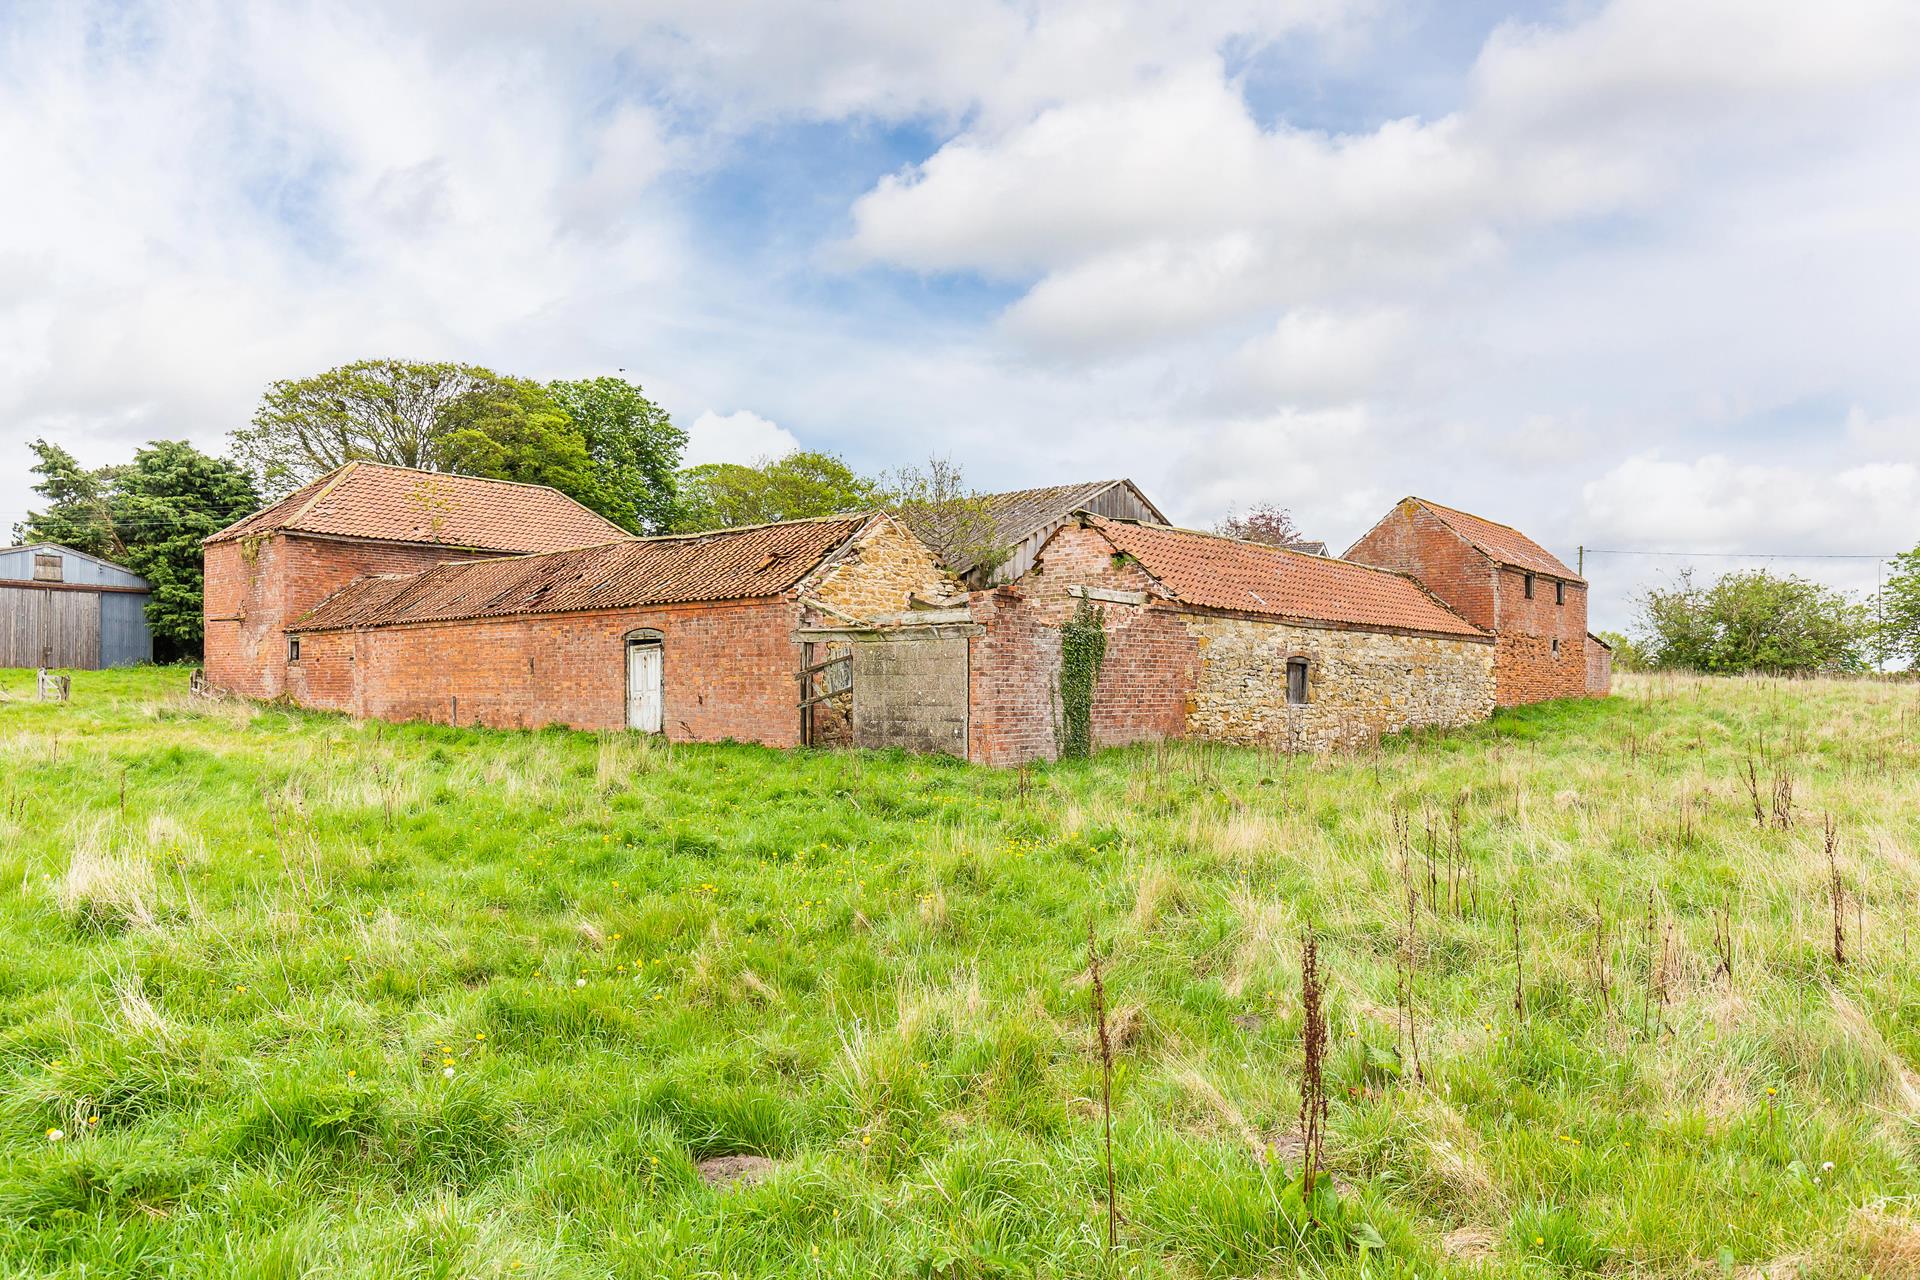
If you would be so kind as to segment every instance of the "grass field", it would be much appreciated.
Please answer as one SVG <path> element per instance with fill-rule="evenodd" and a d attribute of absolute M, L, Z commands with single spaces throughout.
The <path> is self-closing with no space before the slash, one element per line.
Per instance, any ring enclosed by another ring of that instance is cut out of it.
<path fill-rule="evenodd" d="M 1202 747 L 1122 751 L 1021 776 L 932 759 L 655 745 L 628 737 L 399 727 L 184 697 L 184 672 L 76 673 L 71 706 L 34 704 L 31 672 L 0 676 L 0 1274 L 72 1276 L 935 1276 L 1920 1275 L 1920 686 L 1626 678 L 1613 700 L 1532 707 L 1464 732 L 1391 742 L 1376 754 L 1319 761 Z M 1297 1193 L 1301 938 L 1311 925 L 1329 987 L 1329 1163 L 1338 1197 L 1306 1214 Z M 1096 931 L 1117 1053 L 1112 1115 L 1119 1240 L 1111 1252 L 1087 949 Z M 1836 869 L 1846 961 L 1834 959 Z M 708 1183 L 741 1164 L 760 1179 Z"/>

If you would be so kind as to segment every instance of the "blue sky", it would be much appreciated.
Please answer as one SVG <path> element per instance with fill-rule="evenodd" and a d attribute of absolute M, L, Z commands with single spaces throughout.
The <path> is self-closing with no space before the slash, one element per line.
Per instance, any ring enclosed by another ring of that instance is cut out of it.
<path fill-rule="evenodd" d="M 0 143 L 14 195 L 0 204 L 0 457 L 44 434 L 97 464 L 160 435 L 218 448 L 271 381 L 372 354 L 469 360 L 536 377 L 627 371 L 691 430 L 699 457 L 751 459 L 798 445 L 832 450 L 871 470 L 953 455 L 981 488 L 1130 474 L 1176 519 L 1201 526 L 1257 501 L 1286 504 L 1306 530 L 1342 547 L 1398 496 L 1415 492 L 1521 526 L 1569 558 L 1577 547 L 1824 553 L 1897 551 L 1920 539 L 1920 376 L 1912 302 L 1920 288 L 1920 7 L 1888 0 L 1604 0 L 1523 7 L 1433 0 L 778 6 L 559 0 L 543 4 L 34 4 L 0 9 Z M 1632 594 L 1685 561 L 1605 557 L 1591 562 L 1597 626 L 1624 623 Z M 1783 558 L 1776 566 L 1870 589 L 1873 563 Z M 24 461 L 0 469 L 0 521 L 31 505 Z"/>

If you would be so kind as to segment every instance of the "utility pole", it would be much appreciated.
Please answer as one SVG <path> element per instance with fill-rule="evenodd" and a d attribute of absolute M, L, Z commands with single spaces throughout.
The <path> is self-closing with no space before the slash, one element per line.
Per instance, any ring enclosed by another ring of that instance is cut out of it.
<path fill-rule="evenodd" d="M 1577 575 L 1584 578 L 1584 546 L 1583 544 L 1578 547 L 1577 558 Z"/>

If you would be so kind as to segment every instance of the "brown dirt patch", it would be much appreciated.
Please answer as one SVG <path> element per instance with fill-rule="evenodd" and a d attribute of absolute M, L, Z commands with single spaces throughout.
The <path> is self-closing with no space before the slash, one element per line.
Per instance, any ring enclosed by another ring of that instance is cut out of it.
<path fill-rule="evenodd" d="M 711 1157 L 695 1162 L 695 1171 L 706 1185 L 725 1189 L 738 1185 L 749 1185 L 765 1178 L 778 1168 L 776 1162 L 764 1156 L 738 1154 Z"/>

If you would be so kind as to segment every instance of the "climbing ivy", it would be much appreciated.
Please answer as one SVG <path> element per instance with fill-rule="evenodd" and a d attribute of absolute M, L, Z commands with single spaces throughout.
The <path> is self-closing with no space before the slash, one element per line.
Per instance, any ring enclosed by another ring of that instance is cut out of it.
<path fill-rule="evenodd" d="M 1061 722 L 1059 729 L 1060 754 L 1063 758 L 1088 756 L 1091 752 L 1091 715 L 1094 689 L 1106 650 L 1105 613 L 1083 597 L 1061 630 L 1061 667 L 1059 679 Z"/>

